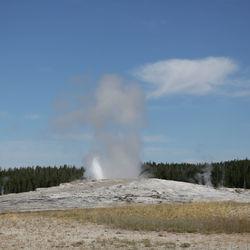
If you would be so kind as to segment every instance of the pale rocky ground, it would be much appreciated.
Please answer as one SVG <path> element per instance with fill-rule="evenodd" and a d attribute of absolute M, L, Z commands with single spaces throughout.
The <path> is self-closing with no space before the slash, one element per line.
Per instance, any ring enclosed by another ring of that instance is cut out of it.
<path fill-rule="evenodd" d="M 51 217 L 41 217 L 23 214 L 8 214 L 0 216 L 0 249 L 118 249 L 213 249 L 243 249 L 250 250 L 250 234 L 213 234 L 207 235 L 192 233 L 144 232 L 113 229 L 106 226 L 90 224 L 84 224 L 76 221 L 70 220 L 59 219 Z M 61 185 L 57 187 L 39 189 L 33 192 L 5 195 L 0 197 L 0 213 L 24 211 L 96 207 L 101 207 L 142 203 L 146 204 L 161 203 L 184 202 L 207 201 L 223 201 L 250 202 L 250 190 L 234 189 L 229 189 L 225 188 L 219 189 L 187 183 L 154 179 L 120 179 L 108 180 L 97 181 L 91 180 L 83 180 Z"/>
<path fill-rule="evenodd" d="M 0 196 L 0 212 L 21 211 L 49 210 L 56 209 L 81 208 L 100 207 L 119 205 L 136 204 L 140 203 L 147 204 L 181 202 L 212 201 L 223 201 L 250 202 L 250 190 L 222 188 L 220 189 L 188 183 L 156 179 L 106 179 L 102 180 L 83 180 L 70 183 L 62 184 L 60 186 L 48 188 L 40 188 L 35 191 L 23 193 L 6 195 Z"/>

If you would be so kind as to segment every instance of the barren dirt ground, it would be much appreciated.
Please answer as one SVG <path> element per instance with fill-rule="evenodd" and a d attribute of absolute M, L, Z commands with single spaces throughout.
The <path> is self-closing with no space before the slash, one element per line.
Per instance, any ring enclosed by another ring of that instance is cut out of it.
<path fill-rule="evenodd" d="M 0 249 L 200 249 L 244 249 L 246 250 L 250 249 L 250 234 L 213 234 L 205 235 L 194 233 L 178 233 L 156 232 L 148 232 L 132 231 L 113 229 L 102 225 L 86 224 L 82 224 L 76 221 L 52 218 L 46 217 L 28 216 L 24 214 L 14 215 L 8 215 L 1 216 L 0 227 Z"/>
<path fill-rule="evenodd" d="M 250 234 L 215 234 L 205 235 L 194 233 L 143 232 L 139 231 L 132 231 L 113 229 L 106 226 L 91 224 L 85 224 L 69 219 L 59 219 L 51 217 L 45 217 L 34 215 L 28 215 L 24 213 L 14 214 L 8 212 L 13 212 L 43 210 L 94 207 L 101 207 L 131 204 L 145 204 L 202 201 L 225 201 L 229 200 L 241 202 L 250 202 L 250 190 L 222 189 L 216 190 L 212 188 L 188 183 L 160 180 L 156 179 L 120 180 L 102 180 L 98 181 L 88 180 L 77 181 L 72 183 L 60 185 L 59 187 L 45 188 L 32 192 L 16 194 L 12 194 L 0 196 L 0 249 L 118 249 L 211 249 L 239 249 L 250 250 Z"/>

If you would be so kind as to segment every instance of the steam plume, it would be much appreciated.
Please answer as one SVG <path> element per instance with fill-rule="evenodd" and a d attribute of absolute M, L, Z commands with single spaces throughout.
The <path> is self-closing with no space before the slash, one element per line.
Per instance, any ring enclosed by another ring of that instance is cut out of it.
<path fill-rule="evenodd" d="M 103 173 L 102 168 L 97 157 L 95 158 L 94 158 L 92 162 L 91 169 L 90 169 L 92 173 L 93 176 L 97 179 L 103 179 Z"/>
<path fill-rule="evenodd" d="M 86 173 L 87 177 L 94 178 L 130 178 L 137 177 L 139 173 L 141 143 L 141 139 L 138 131 L 144 123 L 145 105 L 145 100 L 144 93 L 140 85 L 135 82 L 127 82 L 117 75 L 106 74 L 102 76 L 97 86 L 92 93 L 88 95 L 88 98 L 84 97 L 80 98 L 77 104 L 71 105 L 75 107 L 69 112 L 57 116 L 54 122 L 55 126 L 64 130 L 91 127 L 93 134 L 93 144 L 89 154 L 85 157 L 84 164 L 87 169 Z"/>

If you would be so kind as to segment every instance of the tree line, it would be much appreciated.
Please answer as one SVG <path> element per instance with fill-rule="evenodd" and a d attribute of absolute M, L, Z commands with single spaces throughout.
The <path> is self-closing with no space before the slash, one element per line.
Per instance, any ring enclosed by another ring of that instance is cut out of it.
<path fill-rule="evenodd" d="M 77 168 L 74 166 L 65 165 L 58 167 L 54 166 L 44 167 L 39 166 L 33 167 L 10 168 L 6 170 L 4 169 L 0 169 L 0 195 L 11 193 L 15 193 L 31 191 L 37 189 L 35 188 L 56 186 L 62 183 L 69 182 L 80 178 L 84 175 L 84 171 L 85 171 L 83 167 Z"/>
<path fill-rule="evenodd" d="M 181 163 L 164 163 L 146 162 L 141 165 L 141 176 L 187 182 L 206 185 L 210 185 L 216 188 L 221 186 L 233 188 L 243 188 L 250 189 L 250 160 L 246 159 L 244 160 L 236 160 L 213 163 L 201 163 L 197 164 Z M 36 188 L 56 186 L 62 183 L 64 183 L 79 179 L 84 176 L 85 171 L 84 167 L 78 168 L 68 165 L 57 167 L 43 167 L 39 166 L 33 167 L 27 167 L 3 169 L 0 168 L 0 195 L 11 193 L 15 193 L 31 191 L 35 190 Z"/>
<path fill-rule="evenodd" d="M 208 163 L 191 164 L 185 163 L 163 163 L 147 162 L 142 165 L 142 170 L 140 174 L 148 177 L 179 181 L 187 182 L 206 185 L 208 184 L 216 188 L 221 186 L 233 188 L 243 188 L 250 189 L 250 160 L 246 159 L 244 160 L 235 160 L 208 164 Z"/>
<path fill-rule="evenodd" d="M 218 187 L 221 186 L 233 188 L 235 187 L 238 188 L 243 188 L 250 189 L 250 160 L 246 159 L 244 160 L 236 160 L 223 162 L 215 163 L 212 164 L 213 167 L 211 171 L 211 180 L 214 187 Z"/>

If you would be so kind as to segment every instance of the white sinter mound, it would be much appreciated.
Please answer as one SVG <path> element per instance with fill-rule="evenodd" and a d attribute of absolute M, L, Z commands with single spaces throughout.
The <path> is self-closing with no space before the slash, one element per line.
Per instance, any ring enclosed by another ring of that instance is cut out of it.
<path fill-rule="evenodd" d="M 211 187 L 182 182 L 156 179 L 103 179 L 101 180 L 81 180 L 60 185 L 60 186 L 48 188 L 40 188 L 35 191 L 16 194 L 11 194 L 0 196 L 0 212 L 19 211 L 47 210 L 56 209 L 81 208 L 111 206 L 115 205 L 134 204 L 142 203 L 147 204 L 182 202 L 211 201 L 223 201 L 250 202 L 250 190 L 222 188 L 220 189 L 215 189 Z"/>

